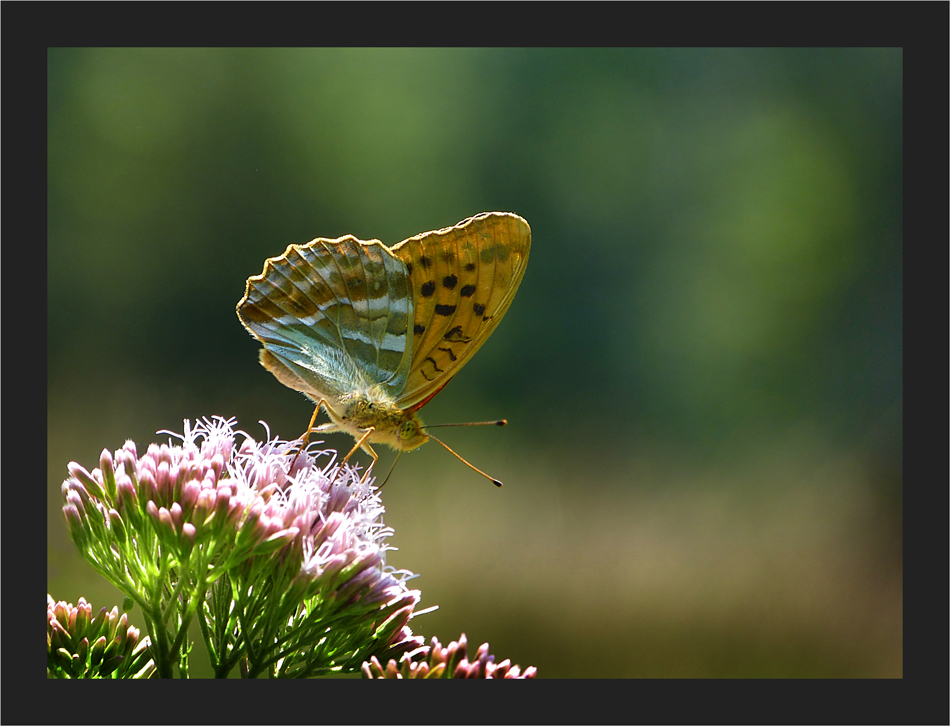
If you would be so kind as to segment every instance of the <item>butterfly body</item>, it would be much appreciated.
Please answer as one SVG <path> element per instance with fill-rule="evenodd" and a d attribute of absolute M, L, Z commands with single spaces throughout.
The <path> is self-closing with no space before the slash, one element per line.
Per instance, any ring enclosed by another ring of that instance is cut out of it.
<path fill-rule="evenodd" d="M 349 235 L 333 240 L 318 238 L 304 245 L 290 245 L 282 256 L 268 259 L 261 274 L 250 278 L 236 312 L 245 328 L 263 344 L 260 363 L 283 384 L 303 393 L 325 410 L 331 421 L 312 430 L 322 432 L 347 432 L 375 459 L 370 443 L 381 443 L 399 451 L 413 450 L 428 440 L 417 411 L 436 395 L 483 343 L 505 313 L 523 276 L 530 245 L 530 228 L 522 218 L 510 213 L 483 213 L 448 228 L 415 236 L 389 248 L 377 240 L 363 241 Z"/>
<path fill-rule="evenodd" d="M 384 444 L 397 451 L 409 451 L 419 447 L 429 439 L 428 435 L 423 432 L 421 419 L 415 413 L 401 409 L 383 390 L 354 390 L 340 397 L 337 401 L 337 406 L 328 406 L 328 414 L 331 418 L 331 423 L 322 425 L 315 430 L 324 432 L 339 431 L 347 433 L 359 441 L 372 427 L 372 431 L 366 440 L 366 444 L 377 443 Z"/>

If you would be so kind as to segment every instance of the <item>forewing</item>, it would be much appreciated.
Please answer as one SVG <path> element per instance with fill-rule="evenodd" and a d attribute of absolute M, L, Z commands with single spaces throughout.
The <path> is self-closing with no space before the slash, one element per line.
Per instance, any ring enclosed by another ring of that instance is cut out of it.
<path fill-rule="evenodd" d="M 412 362 L 405 388 L 397 403 L 406 409 L 418 409 L 440 390 L 461 368 L 486 340 L 507 310 L 523 277 L 530 248 L 530 229 L 526 221 L 515 214 L 493 212 L 476 215 L 452 227 L 415 236 L 394 246 L 391 251 L 408 267 L 415 309 L 412 332 Z"/>
<path fill-rule="evenodd" d="M 248 279 L 245 294 L 236 309 L 241 322 L 265 347 L 260 360 L 281 382 L 314 398 L 333 398 L 352 390 L 382 384 L 394 398 L 405 388 L 411 356 L 407 331 L 413 313 L 407 267 L 377 240 L 365 242 L 348 235 L 335 240 L 318 238 L 304 245 L 290 245 L 282 256 L 268 259 L 261 274 Z"/>

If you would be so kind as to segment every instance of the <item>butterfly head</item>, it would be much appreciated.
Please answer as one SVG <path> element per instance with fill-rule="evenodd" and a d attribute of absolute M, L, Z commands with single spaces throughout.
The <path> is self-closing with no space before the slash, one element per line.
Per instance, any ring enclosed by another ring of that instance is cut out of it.
<path fill-rule="evenodd" d="M 422 429 L 422 423 L 414 414 L 406 414 L 411 417 L 405 419 L 400 425 L 397 430 L 399 442 L 398 448 L 402 451 L 407 451 L 415 449 L 428 441 L 429 437 Z"/>

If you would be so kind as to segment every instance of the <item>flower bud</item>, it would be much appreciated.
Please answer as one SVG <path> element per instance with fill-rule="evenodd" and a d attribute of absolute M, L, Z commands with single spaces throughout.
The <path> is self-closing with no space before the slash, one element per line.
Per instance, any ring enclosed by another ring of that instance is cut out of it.
<path fill-rule="evenodd" d="M 112 456 L 108 449 L 103 449 L 100 455 L 100 467 L 107 497 L 109 502 L 116 502 L 116 482 Z"/>
<path fill-rule="evenodd" d="M 85 470 L 82 466 L 75 462 L 70 462 L 67 468 L 72 476 L 89 492 L 92 497 L 97 498 L 102 498 L 104 494 L 102 489 L 90 473 Z"/>

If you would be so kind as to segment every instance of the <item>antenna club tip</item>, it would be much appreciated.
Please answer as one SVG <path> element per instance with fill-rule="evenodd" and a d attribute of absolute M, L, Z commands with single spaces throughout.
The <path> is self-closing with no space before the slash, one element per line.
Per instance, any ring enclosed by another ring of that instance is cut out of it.
<path fill-rule="evenodd" d="M 501 419 L 496 422 L 497 427 L 498 426 L 504 426 L 508 423 L 507 419 Z"/>
<path fill-rule="evenodd" d="M 494 479 L 492 479 L 492 483 L 497 487 L 501 488 L 503 485 L 501 481 Z"/>

